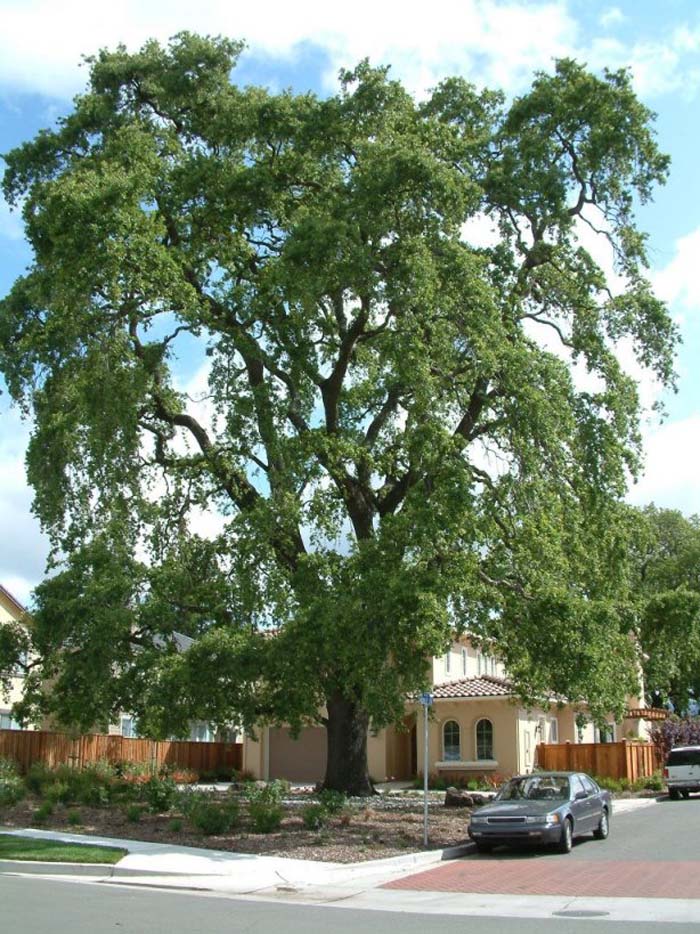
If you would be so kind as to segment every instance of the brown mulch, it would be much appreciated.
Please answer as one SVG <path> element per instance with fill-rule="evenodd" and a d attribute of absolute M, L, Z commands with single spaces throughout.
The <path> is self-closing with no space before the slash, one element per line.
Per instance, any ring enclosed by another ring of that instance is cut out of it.
<path fill-rule="evenodd" d="M 323 829 L 312 831 L 305 828 L 298 807 L 286 809 L 280 830 L 269 834 L 256 834 L 247 829 L 245 816 L 239 827 L 224 835 L 205 836 L 190 826 L 186 819 L 174 813 L 158 815 L 144 813 L 138 823 L 129 822 L 124 809 L 117 807 L 93 808 L 82 806 L 56 807 L 53 814 L 40 823 L 33 817 L 40 803 L 30 797 L 13 807 L 0 810 L 0 825 L 5 828 L 35 828 L 87 834 L 252 854 L 345 863 L 379 859 L 423 850 L 423 808 L 419 800 L 397 807 L 396 803 L 378 800 L 352 808 L 349 822 L 340 817 L 332 817 Z M 468 842 L 469 810 L 452 808 L 431 804 L 429 815 L 429 849 L 442 849 Z M 69 823 L 68 814 L 80 814 L 80 825 Z M 181 830 L 174 830 L 170 824 L 175 819 L 181 820 Z"/>

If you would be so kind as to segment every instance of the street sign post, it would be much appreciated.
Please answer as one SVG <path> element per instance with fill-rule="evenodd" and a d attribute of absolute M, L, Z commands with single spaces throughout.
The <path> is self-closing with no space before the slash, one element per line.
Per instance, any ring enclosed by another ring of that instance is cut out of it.
<path fill-rule="evenodd" d="M 429 741 L 428 718 L 428 710 L 433 702 L 433 697 L 431 693 L 426 692 L 420 695 L 420 702 L 424 710 L 424 816 L 424 847 L 427 848 L 428 844 L 428 785 L 429 753 L 428 747 Z"/>

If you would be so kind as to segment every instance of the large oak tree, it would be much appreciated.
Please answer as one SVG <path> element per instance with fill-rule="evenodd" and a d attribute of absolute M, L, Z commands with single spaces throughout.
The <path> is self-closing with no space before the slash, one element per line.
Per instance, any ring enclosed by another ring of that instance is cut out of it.
<path fill-rule="evenodd" d="M 639 465 L 638 394 L 615 355 L 621 340 L 664 382 L 672 379 L 673 326 L 644 277 L 644 239 L 635 226 L 632 206 L 666 176 L 667 160 L 656 148 L 649 111 L 636 99 L 625 71 L 595 76 L 568 59 L 512 102 L 453 77 L 418 103 L 387 71 L 364 64 L 341 76 L 339 93 L 327 98 L 232 84 L 239 43 L 181 34 L 165 48 L 151 41 L 137 54 L 104 51 L 90 61 L 90 85 L 69 116 L 6 156 L 5 195 L 22 209 L 35 261 L 0 306 L 0 363 L 13 398 L 34 417 L 27 468 L 38 514 L 54 545 L 55 574 L 37 589 L 33 643 L 42 663 L 29 678 L 28 704 L 40 702 L 60 719 L 86 726 L 125 708 L 138 714 L 143 731 L 178 731 L 194 716 L 220 723 L 324 722 L 328 737 L 327 787 L 367 791 L 366 731 L 401 717 L 405 693 L 425 684 L 427 661 L 464 628 L 504 659 L 526 702 L 556 690 L 600 713 L 622 708 L 632 669 L 628 623 L 616 608 L 619 559 L 625 545 L 617 510 L 628 478 Z M 603 272 L 576 237 L 589 224 L 611 245 L 624 288 L 613 295 Z M 178 374 L 204 346 L 203 395 L 188 395 Z M 472 232 L 487 223 L 496 230 L 492 246 L 479 245 Z M 220 515 L 217 531 L 202 534 L 202 515 Z M 177 651 L 177 630 L 196 640 L 188 651 Z"/>

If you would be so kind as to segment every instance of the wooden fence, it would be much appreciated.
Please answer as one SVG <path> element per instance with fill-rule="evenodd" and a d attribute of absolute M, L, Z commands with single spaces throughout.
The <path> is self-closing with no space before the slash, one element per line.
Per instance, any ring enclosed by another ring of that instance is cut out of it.
<path fill-rule="evenodd" d="M 537 746 L 536 761 L 538 767 L 545 770 L 578 771 L 585 772 L 591 775 L 633 781 L 641 777 L 651 776 L 662 765 L 658 749 L 652 744 L 623 740 L 615 743 L 557 744 L 541 744 Z"/>
<path fill-rule="evenodd" d="M 154 771 L 165 765 L 191 769 L 200 773 L 242 768 L 242 743 L 168 741 L 157 741 L 127 738 L 116 735 L 88 734 L 74 738 L 70 734 L 42 731 L 0 730 L 0 758 L 13 758 L 24 772 L 33 762 L 42 762 L 51 767 L 61 764 L 68 764 L 78 768 L 98 761 L 139 763 L 149 765 Z"/>

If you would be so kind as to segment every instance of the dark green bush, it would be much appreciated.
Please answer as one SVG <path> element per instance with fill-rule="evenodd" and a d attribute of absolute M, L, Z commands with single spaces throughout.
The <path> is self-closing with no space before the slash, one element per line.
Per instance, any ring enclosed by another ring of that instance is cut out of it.
<path fill-rule="evenodd" d="M 141 819 L 143 813 L 143 809 L 140 805 L 136 804 L 132 804 L 127 807 L 126 812 L 126 816 L 128 821 L 134 823 L 138 823 Z"/>
<path fill-rule="evenodd" d="M 323 804 L 312 804 L 305 805 L 301 812 L 303 822 L 306 829 L 313 830 L 320 830 L 327 824 L 329 815 L 328 811 Z"/>
<path fill-rule="evenodd" d="M 232 829 L 239 821 L 239 809 L 236 801 L 228 801 L 224 803 L 218 803 L 212 800 L 204 800 L 200 799 L 190 808 L 189 819 L 196 828 L 206 835 L 217 835 L 225 833 Z"/>
<path fill-rule="evenodd" d="M 347 803 L 347 796 L 342 792 L 330 789 L 324 789 L 318 795 L 320 803 L 325 810 L 330 814 L 336 814 L 341 812 L 345 807 Z"/>
<path fill-rule="evenodd" d="M 69 824 L 73 826 L 77 826 L 81 825 L 82 821 L 81 815 L 79 811 L 74 810 L 67 813 L 67 820 Z"/>
<path fill-rule="evenodd" d="M 169 778 L 161 778 L 153 777 L 141 786 L 141 797 L 147 804 L 152 813 L 162 813 L 171 809 L 175 803 L 178 797 L 178 790 L 175 782 Z"/>
<path fill-rule="evenodd" d="M 54 809 L 53 804 L 49 801 L 44 801 L 40 807 L 35 811 L 32 817 L 32 823 L 37 824 L 45 823 L 52 814 Z"/>
<path fill-rule="evenodd" d="M 280 805 L 259 800 L 253 801 L 249 804 L 249 814 L 254 832 L 266 834 L 279 829 L 282 821 L 283 811 Z"/>
<path fill-rule="evenodd" d="M 0 758 L 0 807 L 9 807 L 19 802 L 25 796 L 25 786 L 18 769 L 17 765 L 12 759 Z"/>

